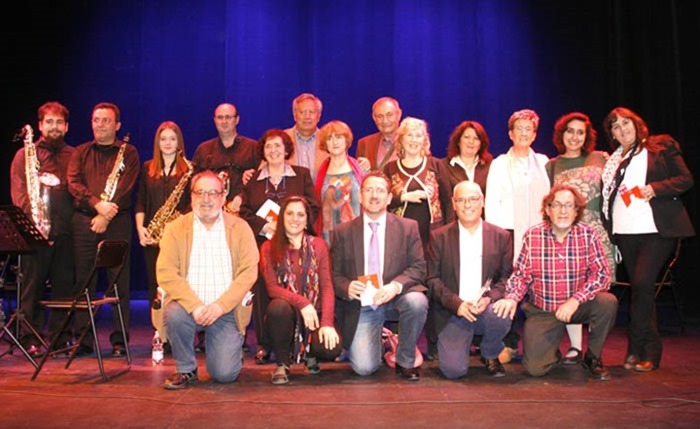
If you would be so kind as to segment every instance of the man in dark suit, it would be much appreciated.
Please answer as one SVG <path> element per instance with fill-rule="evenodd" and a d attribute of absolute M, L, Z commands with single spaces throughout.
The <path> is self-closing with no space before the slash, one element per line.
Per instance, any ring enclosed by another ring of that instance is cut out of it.
<path fill-rule="evenodd" d="M 494 377 L 502 377 L 506 372 L 497 357 L 503 348 L 503 338 L 510 329 L 510 321 L 499 317 L 492 311 L 492 304 L 503 296 L 506 282 L 512 271 L 513 250 L 510 234 L 505 230 L 482 220 L 484 200 L 480 186 L 474 182 L 464 181 L 455 186 L 452 201 L 457 220 L 434 231 L 427 255 L 428 267 L 427 283 L 431 291 L 432 298 L 437 304 L 435 310 L 435 326 L 438 337 L 439 368 L 448 379 L 457 379 L 467 374 L 469 363 L 469 351 L 474 335 L 482 335 L 480 346 L 481 358 L 489 374 Z"/>
<path fill-rule="evenodd" d="M 361 167 L 364 171 L 375 170 L 383 170 L 385 165 L 391 161 L 397 159 L 396 152 L 394 147 L 398 128 L 402 114 L 398 101 L 390 97 L 381 97 L 373 104 L 372 113 L 372 117 L 379 132 L 360 138 L 356 152 L 356 156 Z"/>
<path fill-rule="evenodd" d="M 389 179 L 382 172 L 372 171 L 363 180 L 361 190 L 361 201 L 363 215 L 336 227 L 331 234 L 331 246 L 335 292 L 343 309 L 344 320 L 340 321 L 343 335 L 344 346 L 349 352 L 349 358 L 353 371 L 360 375 L 370 375 L 378 370 L 382 356 L 381 339 L 382 329 L 386 320 L 399 320 L 399 343 L 396 355 L 396 372 L 407 380 L 418 381 L 420 376 L 419 369 L 416 365 L 416 345 L 426 319 L 428 308 L 425 285 L 426 265 L 417 223 L 413 220 L 401 218 L 386 211 L 391 198 Z M 365 277 L 376 276 L 370 284 Z"/>

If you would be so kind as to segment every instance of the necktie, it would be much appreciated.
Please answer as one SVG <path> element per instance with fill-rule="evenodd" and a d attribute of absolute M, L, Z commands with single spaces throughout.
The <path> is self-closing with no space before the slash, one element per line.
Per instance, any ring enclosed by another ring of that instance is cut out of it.
<path fill-rule="evenodd" d="M 368 274 L 376 274 L 381 275 L 380 270 L 379 241 L 377 232 L 378 222 L 369 222 L 369 225 L 372 230 L 372 233 L 370 239 L 368 253 Z"/>

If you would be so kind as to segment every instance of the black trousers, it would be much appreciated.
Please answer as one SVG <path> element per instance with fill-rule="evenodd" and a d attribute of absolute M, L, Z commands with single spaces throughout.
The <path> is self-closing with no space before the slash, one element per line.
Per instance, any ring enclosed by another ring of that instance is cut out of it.
<path fill-rule="evenodd" d="M 20 284 L 21 300 L 20 306 L 26 320 L 37 332 L 41 333 L 44 325 L 44 309 L 38 303 L 43 297 L 47 280 L 50 281 L 52 298 L 57 299 L 71 298 L 76 293 L 74 277 L 74 265 L 73 242 L 71 235 L 56 237 L 52 245 L 48 247 L 38 247 L 35 254 L 20 255 L 22 280 Z M 60 342 L 70 341 L 72 335 L 69 325 L 63 333 L 57 332 L 66 314 L 65 310 L 51 310 L 48 323 L 49 341 L 57 335 L 61 334 Z M 38 345 L 38 340 L 30 333 L 25 333 L 22 338 L 23 345 L 28 346 L 32 344 Z"/>
<path fill-rule="evenodd" d="M 658 233 L 648 234 L 615 235 L 615 239 L 623 258 L 623 264 L 629 277 L 631 302 L 630 307 L 630 322 L 628 326 L 628 355 L 633 354 L 638 356 L 643 360 L 648 360 L 659 366 L 662 354 L 662 345 L 657 323 L 655 296 L 656 288 L 655 283 L 661 271 L 676 245 L 676 239 L 661 237 Z"/>

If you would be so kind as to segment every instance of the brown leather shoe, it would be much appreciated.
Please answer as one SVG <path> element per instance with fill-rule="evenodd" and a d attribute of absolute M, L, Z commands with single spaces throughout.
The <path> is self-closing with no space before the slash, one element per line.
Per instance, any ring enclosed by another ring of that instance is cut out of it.
<path fill-rule="evenodd" d="M 482 361 L 486 368 L 489 375 L 495 378 L 504 377 L 506 374 L 505 370 L 498 358 L 492 359 L 486 359 L 482 357 Z"/>
<path fill-rule="evenodd" d="M 611 375 L 609 371 L 605 366 L 602 361 L 591 354 L 587 353 L 582 363 L 582 364 L 588 371 L 590 376 L 597 379 L 602 381 L 611 379 Z"/>
<path fill-rule="evenodd" d="M 419 368 L 416 367 L 412 368 L 404 368 L 397 364 L 395 366 L 396 373 L 406 380 L 411 381 L 419 381 L 420 375 Z"/>

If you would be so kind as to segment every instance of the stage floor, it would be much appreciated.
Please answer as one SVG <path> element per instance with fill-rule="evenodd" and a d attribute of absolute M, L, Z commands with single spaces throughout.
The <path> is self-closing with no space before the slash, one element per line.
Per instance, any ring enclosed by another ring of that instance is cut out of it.
<path fill-rule="evenodd" d="M 603 359 L 612 371 L 612 379 L 604 382 L 589 379 L 581 366 L 558 366 L 546 377 L 534 378 L 525 375 L 519 361 L 505 365 L 508 376 L 497 379 L 489 378 L 477 357 L 472 357 L 468 377 L 458 381 L 445 380 L 439 373 L 436 362 L 425 363 L 419 383 L 408 382 L 397 378 L 392 369 L 385 366 L 374 376 L 363 378 L 353 375 L 347 363 L 323 363 L 320 375 L 307 375 L 302 365 L 293 365 L 290 384 L 274 387 L 269 381 L 274 364 L 256 365 L 250 352 L 239 380 L 230 384 L 218 384 L 209 380 L 204 364 L 204 355 L 199 355 L 200 383 L 182 391 L 165 391 L 160 384 L 174 369 L 173 359 L 168 355 L 163 366 L 153 366 L 150 360 L 150 338 L 152 334 L 145 301 L 133 301 L 132 306 L 132 366 L 125 373 L 125 359 L 108 357 L 105 361 L 107 372 L 115 377 L 106 383 L 101 382 L 96 357 L 76 359 L 67 371 L 63 367 L 66 359 L 51 359 L 35 381 L 29 381 L 34 369 L 18 349 L 0 358 L 0 399 L 3 413 L 0 425 L 5 428 L 39 427 L 94 428 L 264 427 L 347 428 L 421 428 L 434 427 L 555 428 L 578 427 L 615 428 L 696 428 L 700 423 L 700 330 L 696 323 L 687 327 L 685 333 L 680 333 L 671 316 L 664 330 L 664 355 L 661 368 L 650 373 L 627 371 L 622 368 L 626 345 L 626 331 L 623 323 L 618 323 L 607 343 Z M 9 345 L 3 340 L 0 351 L 5 351 Z M 104 311 L 101 319 L 103 324 L 110 312 Z M 248 342 L 253 339 L 251 329 Z"/>

